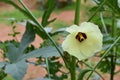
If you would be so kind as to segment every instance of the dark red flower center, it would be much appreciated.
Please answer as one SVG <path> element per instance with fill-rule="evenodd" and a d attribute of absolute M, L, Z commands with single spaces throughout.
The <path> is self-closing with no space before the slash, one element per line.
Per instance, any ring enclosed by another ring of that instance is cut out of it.
<path fill-rule="evenodd" d="M 87 37 L 85 33 L 79 32 L 78 33 L 76 36 L 76 39 L 80 42 L 85 41 L 83 40 L 87 39 Z"/>

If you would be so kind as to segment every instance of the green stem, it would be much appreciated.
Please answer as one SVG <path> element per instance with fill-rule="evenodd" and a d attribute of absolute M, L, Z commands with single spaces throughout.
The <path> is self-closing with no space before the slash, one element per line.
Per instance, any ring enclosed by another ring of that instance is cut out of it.
<path fill-rule="evenodd" d="M 103 18 L 102 11 L 100 14 L 101 21 L 106 34 L 108 34 L 108 32 Z"/>
<path fill-rule="evenodd" d="M 116 59 L 114 58 L 115 54 L 115 47 L 113 47 L 113 49 L 111 51 L 111 67 L 110 80 L 114 80 L 114 75 L 115 65 Z M 112 37 L 115 37 L 116 33 L 115 20 L 115 16 L 113 12 L 112 13 L 112 30 L 111 34 L 112 32 Z"/>
<path fill-rule="evenodd" d="M 102 6 L 103 8 L 103 6 L 107 0 L 104 0 L 101 4 L 100 6 L 99 4 L 99 6 L 94 13 L 89 19 L 88 22 L 92 20 L 92 19 L 101 8 Z"/>
<path fill-rule="evenodd" d="M 48 75 L 49 79 L 51 78 L 50 75 L 50 71 L 49 67 L 48 58 L 44 58 L 47 60 L 45 60 L 46 62 Z"/>
<path fill-rule="evenodd" d="M 71 69 L 70 67 L 71 80 L 76 80 L 76 58 L 74 56 L 70 56 L 72 57 L 72 60 L 70 64 L 72 65 L 70 65 Z"/>
<path fill-rule="evenodd" d="M 114 59 L 113 55 L 111 55 L 111 69 L 110 76 L 110 80 L 114 80 L 114 72 L 115 68 Z"/>
<path fill-rule="evenodd" d="M 31 14 L 29 15 L 33 18 L 31 19 L 39 26 L 35 26 L 39 29 L 37 30 L 42 30 L 53 44 L 57 50 L 59 52 L 65 63 L 66 66 L 67 64 L 67 63 L 63 56 L 61 49 L 60 49 L 50 36 L 44 29 L 44 27 L 38 22 L 36 18 L 26 6 L 22 1 L 23 0 L 18 0 L 25 9 L 26 10 L 28 14 Z"/>
<path fill-rule="evenodd" d="M 111 34 L 112 32 L 112 37 L 116 37 L 116 33 L 115 20 L 115 15 L 113 11 L 112 13 L 112 30 Z"/>
<path fill-rule="evenodd" d="M 76 59 L 73 55 L 71 58 L 73 59 L 71 59 L 70 72 L 71 76 L 71 80 L 76 80 Z M 79 25 L 80 17 L 80 8 L 81 0 L 77 0 L 76 3 L 76 8 L 75 13 L 74 24 Z"/>
<path fill-rule="evenodd" d="M 76 8 L 75 13 L 74 24 L 79 25 L 80 19 L 80 8 L 81 0 L 77 0 L 76 3 Z"/>
<path fill-rule="evenodd" d="M 108 55 L 109 52 L 115 45 L 120 39 L 120 35 L 111 46 L 106 50 L 104 54 L 99 60 L 93 69 L 92 72 L 91 72 L 86 80 L 89 80 L 90 77 L 93 73 L 97 67 L 106 55 Z"/>

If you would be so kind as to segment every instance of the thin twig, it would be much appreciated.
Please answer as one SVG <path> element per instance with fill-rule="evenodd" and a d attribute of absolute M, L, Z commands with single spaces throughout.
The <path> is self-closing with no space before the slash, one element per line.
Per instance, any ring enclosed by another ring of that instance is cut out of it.
<path fill-rule="evenodd" d="M 108 34 L 108 32 L 103 18 L 102 11 L 100 14 L 101 21 L 106 34 Z"/>

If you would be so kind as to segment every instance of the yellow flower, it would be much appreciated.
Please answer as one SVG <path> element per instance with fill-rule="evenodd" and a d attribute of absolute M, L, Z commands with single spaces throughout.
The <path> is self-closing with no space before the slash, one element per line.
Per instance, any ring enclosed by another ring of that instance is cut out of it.
<path fill-rule="evenodd" d="M 66 51 L 71 55 L 76 57 L 80 60 L 86 59 L 94 55 L 94 54 L 102 49 L 102 40 L 103 36 L 100 30 L 97 25 L 94 24 L 89 22 L 82 22 L 80 26 L 74 25 L 73 25 L 66 29 L 66 31 L 70 33 L 63 42 L 62 45 L 63 50 Z"/>

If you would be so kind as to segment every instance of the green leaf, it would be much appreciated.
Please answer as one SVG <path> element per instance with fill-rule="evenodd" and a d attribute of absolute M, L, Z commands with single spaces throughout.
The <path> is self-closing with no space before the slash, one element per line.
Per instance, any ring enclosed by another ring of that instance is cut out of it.
<path fill-rule="evenodd" d="M 59 56 L 60 56 L 58 52 L 55 48 L 56 47 L 50 46 L 47 47 L 41 48 L 37 50 L 35 50 L 27 54 L 26 54 L 19 59 L 23 59 L 21 60 L 31 58 L 37 57 L 41 57 L 40 56 L 48 58 L 46 57 Z"/>
<path fill-rule="evenodd" d="M 5 44 L 0 41 L 0 49 L 3 49 L 7 46 Z"/>
<path fill-rule="evenodd" d="M 0 68 L 4 67 L 4 66 L 9 63 L 5 62 L 0 62 Z"/>
<path fill-rule="evenodd" d="M 103 38 L 103 42 L 106 43 L 111 43 L 112 44 L 113 43 L 115 39 L 109 35 L 104 35 Z"/>
<path fill-rule="evenodd" d="M 92 8 L 88 11 L 93 12 L 97 10 L 99 6 L 96 6 Z M 99 9 L 99 12 L 104 11 L 104 8 L 103 7 Z"/>
<path fill-rule="evenodd" d="M 103 46 L 103 50 L 105 50 L 110 47 L 110 46 L 114 41 L 115 39 L 109 35 L 104 35 L 103 37 L 103 41 L 104 45 Z"/>
<path fill-rule="evenodd" d="M 120 60 L 119 58 L 116 60 L 116 64 L 120 66 Z"/>
<path fill-rule="evenodd" d="M 22 38 L 19 49 L 20 49 L 21 53 L 23 53 L 23 52 L 32 41 L 34 41 L 35 37 L 35 33 L 33 27 L 34 27 L 31 23 L 27 22 L 26 26 L 26 30 Z"/>
<path fill-rule="evenodd" d="M 111 66 L 109 59 L 110 58 L 106 58 L 102 61 L 101 62 L 98 66 L 97 68 L 102 72 L 105 73 L 109 73 L 111 69 L 111 68 L 110 64 Z M 103 66 L 104 66 L 104 67 L 103 68 Z"/>
<path fill-rule="evenodd" d="M 34 22 L 30 21 L 28 22 L 30 26 L 34 27 L 34 32 L 38 35 L 43 39 L 48 39 L 48 38 L 44 31 L 40 29 L 38 29 L 38 27 Z M 44 27 L 44 29 L 45 29 L 45 28 Z M 47 32 L 47 31 L 46 30 L 46 32 Z"/>
<path fill-rule="evenodd" d="M 83 80 L 84 77 L 86 73 L 90 72 L 91 71 L 93 70 L 89 69 L 83 69 L 85 70 L 81 70 L 78 77 L 78 80 Z"/>
<path fill-rule="evenodd" d="M 106 4 L 113 12 L 119 15 L 120 13 L 120 9 L 118 5 L 118 0 L 108 0 Z"/>
<path fill-rule="evenodd" d="M 27 68 L 28 66 L 26 62 L 22 60 L 23 61 L 16 62 L 18 63 L 8 64 L 5 68 L 5 73 L 7 73 L 13 76 L 14 79 L 15 77 L 15 80 L 23 80 L 23 78 L 26 73 Z"/>
<path fill-rule="evenodd" d="M 0 80 L 3 80 L 7 75 L 2 68 L 1 70 L 0 68 Z"/>
<path fill-rule="evenodd" d="M 13 78 L 13 77 L 9 75 L 8 75 L 3 79 L 1 80 L 16 80 L 14 79 Z"/>
<path fill-rule="evenodd" d="M 16 49 L 16 46 L 14 44 L 10 43 L 8 45 L 8 53 L 6 54 L 7 58 L 11 61 L 9 62 L 16 62 L 17 60 L 21 55 L 21 52 L 20 54 L 17 47 Z"/>
<path fill-rule="evenodd" d="M 20 57 L 24 54 L 24 51 L 28 46 L 34 39 L 35 37 L 35 33 L 32 25 L 28 22 L 27 21 L 26 30 L 24 34 L 20 43 L 20 46 L 18 48 L 14 45 L 11 43 L 8 44 L 8 50 L 7 57 L 9 58 L 10 62 L 13 62 L 11 63 L 16 62 L 17 62 L 17 61 L 19 58 Z"/>
<path fill-rule="evenodd" d="M 8 0 L 0 0 L 0 2 L 4 2 L 8 3 L 12 1 Z"/>

